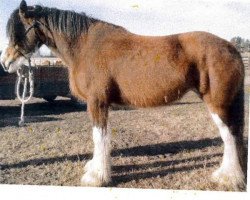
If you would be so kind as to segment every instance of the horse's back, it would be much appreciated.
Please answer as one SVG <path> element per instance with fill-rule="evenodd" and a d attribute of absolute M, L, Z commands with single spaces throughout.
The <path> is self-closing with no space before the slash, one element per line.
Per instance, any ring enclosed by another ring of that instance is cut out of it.
<path fill-rule="evenodd" d="M 178 40 L 178 36 L 168 37 L 152 37 L 146 36 L 130 35 L 129 48 L 120 45 L 116 52 L 119 56 L 110 62 L 110 67 L 114 78 L 122 91 L 122 97 L 124 101 L 134 105 L 143 107 L 161 105 L 169 103 L 181 97 L 189 87 L 188 79 L 189 67 L 190 63 L 181 44 Z"/>
<path fill-rule="evenodd" d="M 112 90 L 117 92 L 112 96 L 119 96 L 119 101 L 143 107 L 160 105 L 171 102 L 182 97 L 185 92 L 193 88 L 197 89 L 200 94 L 205 95 L 211 89 L 210 85 L 215 86 L 219 79 L 222 73 L 225 78 L 225 82 L 219 85 L 227 84 L 232 78 L 227 75 L 229 70 L 232 75 L 237 67 L 241 70 L 239 54 L 230 43 L 218 37 L 206 32 L 192 32 L 159 37 L 151 36 L 142 36 L 133 34 L 120 27 L 114 26 L 107 24 L 100 24 L 92 29 L 92 33 L 89 37 L 88 47 L 88 51 L 85 62 L 91 63 L 91 70 L 95 78 L 103 81 L 102 85 L 111 80 Z"/>
<path fill-rule="evenodd" d="M 209 33 L 203 32 L 192 32 L 163 37 L 138 37 L 142 42 L 136 47 L 134 52 L 124 58 L 124 64 L 122 61 L 120 67 L 115 66 L 117 70 L 116 78 L 124 93 L 124 97 L 128 102 L 142 106 L 152 106 L 170 103 L 180 98 L 189 90 L 194 88 L 202 96 L 209 94 L 221 104 L 230 103 L 238 89 L 244 75 L 244 70 L 240 55 L 234 47 L 229 42 Z"/>

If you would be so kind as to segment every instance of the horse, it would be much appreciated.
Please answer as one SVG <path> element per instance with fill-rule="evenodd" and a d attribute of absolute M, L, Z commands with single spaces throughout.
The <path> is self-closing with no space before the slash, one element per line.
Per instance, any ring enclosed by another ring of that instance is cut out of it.
<path fill-rule="evenodd" d="M 134 34 L 122 27 L 90 17 L 83 13 L 46 7 L 38 5 L 28 7 L 26 2 L 22 0 L 18 8 L 13 11 L 7 23 L 7 35 L 9 39 L 9 44 L 2 54 L 1 62 L 6 72 L 12 73 L 21 68 L 24 60 L 29 58 L 41 45 L 45 44 L 68 66 L 70 87 L 71 91 L 76 98 L 87 102 L 88 111 L 92 124 L 93 143 L 94 143 L 93 157 L 84 167 L 85 171 L 81 179 L 81 184 L 85 186 L 108 186 L 111 182 L 111 139 L 108 124 L 108 112 L 111 104 L 131 105 L 135 107 L 151 107 L 167 105 L 174 101 L 179 99 L 190 90 L 194 90 L 206 105 L 223 141 L 224 149 L 221 165 L 212 175 L 212 180 L 219 184 L 229 186 L 236 190 L 242 190 L 246 185 L 246 171 L 247 167 L 246 148 L 243 143 L 244 115 L 244 67 L 240 54 L 231 43 L 210 33 L 198 31 L 162 36 L 145 36 Z"/>

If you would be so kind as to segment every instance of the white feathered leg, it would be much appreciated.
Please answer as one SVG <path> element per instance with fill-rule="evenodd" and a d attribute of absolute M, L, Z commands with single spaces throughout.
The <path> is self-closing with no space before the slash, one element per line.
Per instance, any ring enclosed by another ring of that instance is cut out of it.
<path fill-rule="evenodd" d="M 108 184 L 111 180 L 111 168 L 110 147 L 110 135 L 108 130 L 106 129 L 95 127 L 93 127 L 93 133 L 94 151 L 92 160 L 88 161 L 84 169 L 85 169 L 85 173 L 82 178 L 80 183 L 84 186 L 104 186 Z"/>
<path fill-rule="evenodd" d="M 236 142 L 234 137 L 231 133 L 229 128 L 220 118 L 217 114 L 213 113 L 211 113 L 213 119 L 216 125 L 218 126 L 221 137 L 224 143 L 224 150 L 223 159 L 220 168 L 215 171 L 212 176 L 212 180 L 219 183 L 220 184 L 226 185 L 230 187 L 232 187 L 236 190 L 237 190 L 245 185 L 244 178 L 244 174 L 240 165 L 239 158 L 237 151 L 237 149 Z"/>

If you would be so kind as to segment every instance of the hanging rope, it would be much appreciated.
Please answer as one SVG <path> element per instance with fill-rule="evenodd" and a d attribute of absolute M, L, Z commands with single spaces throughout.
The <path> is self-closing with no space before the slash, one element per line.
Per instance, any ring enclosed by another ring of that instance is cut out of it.
<path fill-rule="evenodd" d="M 19 124 L 19 126 L 23 126 L 24 124 L 24 111 L 25 103 L 27 103 L 32 97 L 34 93 L 34 77 L 33 70 L 31 66 L 30 59 L 28 59 L 29 66 L 27 67 L 29 68 L 23 68 L 25 67 L 20 68 L 17 72 L 18 78 L 16 88 L 17 97 L 20 101 L 22 103 L 21 108 L 21 114 Z M 29 95 L 30 96 L 26 97 L 27 93 L 27 88 L 29 82 Z M 22 95 L 20 94 L 21 92 L 21 83 L 23 83 L 23 88 Z"/>

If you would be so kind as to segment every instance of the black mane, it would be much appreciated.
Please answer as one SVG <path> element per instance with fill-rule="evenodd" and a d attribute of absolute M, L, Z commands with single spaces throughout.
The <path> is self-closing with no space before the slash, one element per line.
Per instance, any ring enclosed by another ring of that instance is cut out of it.
<path fill-rule="evenodd" d="M 85 13 L 77 13 L 73 11 L 65 10 L 60 10 L 56 8 L 51 8 L 38 6 L 41 8 L 38 13 L 37 11 L 34 15 L 35 18 L 40 19 L 44 19 L 49 28 L 53 31 L 54 30 L 59 31 L 57 32 L 62 33 L 65 35 L 70 39 L 75 39 L 80 35 L 85 32 L 87 32 L 90 25 L 100 20 L 95 19 L 87 16 L 86 15 Z M 10 17 L 8 21 L 6 31 L 7 29 L 7 35 L 10 39 L 19 40 L 23 39 L 25 37 L 24 32 L 25 34 L 25 28 L 21 21 L 19 14 L 19 9 L 15 9 L 17 10 L 14 10 Z"/>
<path fill-rule="evenodd" d="M 73 11 L 65 10 L 61 10 L 54 8 L 48 8 L 44 7 L 41 12 L 41 16 L 44 17 L 46 22 L 52 30 L 56 30 L 60 33 L 64 33 L 69 39 L 74 39 L 78 37 L 81 34 L 88 31 L 89 26 L 93 23 L 94 23 L 100 20 L 89 17 L 84 13 L 79 14 Z"/>

